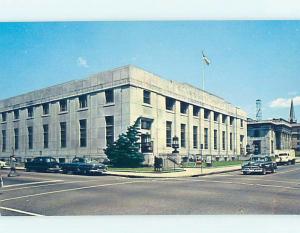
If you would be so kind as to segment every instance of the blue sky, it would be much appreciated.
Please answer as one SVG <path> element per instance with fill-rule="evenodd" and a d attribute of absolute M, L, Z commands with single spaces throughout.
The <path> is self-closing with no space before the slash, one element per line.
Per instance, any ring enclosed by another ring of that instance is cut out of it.
<path fill-rule="evenodd" d="M 259 98 L 263 101 L 263 119 L 277 117 L 288 118 L 290 98 L 294 98 L 296 117 L 300 118 L 300 79 L 299 75 L 300 53 L 300 21 L 269 21 L 162 21 L 116 22 L 111 21 L 103 22 L 22 23 L 0 23 L 0 74 L 1 86 L 0 99 L 4 99 L 9 97 L 71 80 L 85 78 L 94 73 L 129 64 L 133 64 L 152 72 L 164 78 L 189 83 L 198 87 L 202 87 L 202 78 L 201 51 L 204 50 L 207 56 L 211 61 L 211 65 L 205 69 L 205 89 L 223 98 L 247 111 L 249 117 L 255 117 L 255 100 Z"/>

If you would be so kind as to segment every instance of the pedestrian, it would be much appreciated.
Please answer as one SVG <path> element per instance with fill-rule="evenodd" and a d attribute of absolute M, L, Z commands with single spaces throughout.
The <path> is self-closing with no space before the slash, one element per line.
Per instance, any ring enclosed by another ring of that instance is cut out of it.
<path fill-rule="evenodd" d="M 16 159 L 14 155 L 14 154 L 10 156 L 10 171 L 8 175 L 8 177 L 17 176 L 18 176 L 18 173 L 16 171 Z"/>

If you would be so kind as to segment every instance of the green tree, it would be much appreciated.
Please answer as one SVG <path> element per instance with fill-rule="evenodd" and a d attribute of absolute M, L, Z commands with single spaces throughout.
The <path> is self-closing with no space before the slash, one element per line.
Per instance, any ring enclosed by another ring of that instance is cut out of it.
<path fill-rule="evenodd" d="M 144 161 L 144 157 L 140 151 L 140 142 L 139 144 L 140 136 L 139 126 L 140 122 L 140 116 L 131 127 L 129 126 L 126 133 L 121 134 L 117 140 L 113 143 L 108 145 L 104 151 L 113 166 L 118 167 L 137 167 L 141 166 Z"/>

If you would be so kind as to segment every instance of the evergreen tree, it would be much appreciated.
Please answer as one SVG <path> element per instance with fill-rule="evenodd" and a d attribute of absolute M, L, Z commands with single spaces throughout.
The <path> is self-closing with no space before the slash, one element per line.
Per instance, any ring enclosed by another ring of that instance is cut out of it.
<path fill-rule="evenodd" d="M 144 161 L 143 153 L 139 152 L 140 148 L 140 142 L 139 144 L 140 137 L 140 133 L 139 128 L 140 116 L 131 127 L 129 126 L 126 133 L 121 134 L 117 140 L 113 143 L 108 145 L 106 149 L 104 150 L 112 165 L 116 167 L 137 167 L 141 166 Z"/>

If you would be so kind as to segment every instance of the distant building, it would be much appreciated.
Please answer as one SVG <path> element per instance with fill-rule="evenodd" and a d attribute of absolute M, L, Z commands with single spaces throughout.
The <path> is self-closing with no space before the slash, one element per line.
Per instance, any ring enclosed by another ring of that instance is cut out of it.
<path fill-rule="evenodd" d="M 231 159 L 245 152 L 247 133 L 245 112 L 215 95 L 184 83 L 166 80 L 139 68 L 132 66 L 126 66 L 97 74 L 87 79 L 73 81 L 39 90 L 0 101 L 0 123 L 1 131 L 0 144 L 1 148 L 0 157 L 7 157 L 12 154 L 13 149 L 16 155 L 23 158 L 41 155 L 51 155 L 58 158 L 70 158 L 76 155 L 96 157 L 104 157 L 104 150 L 107 145 L 117 139 L 120 134 L 125 132 L 128 126 L 134 123 L 137 118 L 141 117 L 141 150 L 149 161 L 156 155 L 171 153 L 174 135 L 179 138 L 179 151 L 181 156 L 195 155 L 199 154 L 212 155 L 214 159 Z"/>
<path fill-rule="evenodd" d="M 285 149 L 294 149 L 300 153 L 300 124 L 298 124 L 296 119 L 294 109 L 293 100 L 291 100 L 291 104 L 289 118 L 289 122 L 281 118 L 279 119 L 264 120 L 256 121 L 248 118 L 247 125 L 247 136 L 248 134 L 247 142 L 248 147 L 252 152 L 260 154 L 273 154 L 274 150 Z"/>
<path fill-rule="evenodd" d="M 251 151 L 257 154 L 273 154 L 275 149 L 291 149 L 291 140 L 292 130 L 291 126 L 289 122 L 283 119 L 273 119 L 271 120 L 264 120 L 258 121 L 248 120 L 247 125 L 248 144 Z"/>

